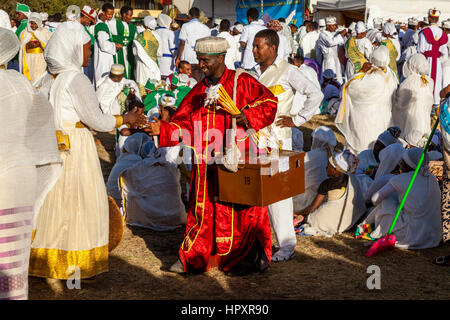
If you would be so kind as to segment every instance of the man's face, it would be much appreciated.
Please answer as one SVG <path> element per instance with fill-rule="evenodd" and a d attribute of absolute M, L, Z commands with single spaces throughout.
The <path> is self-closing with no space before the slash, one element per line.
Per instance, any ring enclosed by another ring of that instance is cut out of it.
<path fill-rule="evenodd" d="M 252 52 L 253 52 L 255 62 L 260 63 L 261 63 L 269 59 L 276 57 L 277 53 L 276 47 L 273 45 L 274 46 L 269 46 L 265 38 L 258 37 L 254 39 Z"/>
<path fill-rule="evenodd" d="M 31 29 L 34 31 L 38 29 L 38 25 L 33 21 L 31 21 L 30 24 Z"/>
<path fill-rule="evenodd" d="M 22 12 L 17 12 L 16 15 L 16 19 L 20 21 L 19 22 L 25 19 L 27 19 L 26 15 Z"/>
<path fill-rule="evenodd" d="M 80 18 L 80 23 L 84 26 L 90 26 L 91 24 L 91 20 L 85 16 L 83 14 Z"/>
<path fill-rule="evenodd" d="M 294 58 L 293 63 L 293 65 L 297 66 L 295 67 L 300 67 L 302 64 L 298 59 Z"/>
<path fill-rule="evenodd" d="M 184 74 L 191 75 L 191 65 L 189 64 L 183 64 L 183 66 L 179 68 L 180 73 Z"/>
<path fill-rule="evenodd" d="M 224 63 L 224 56 L 210 55 L 197 55 L 197 59 L 199 60 L 199 66 L 202 70 L 204 73 L 206 77 L 210 77 L 214 75 L 219 66 Z"/>
<path fill-rule="evenodd" d="M 337 27 L 337 24 L 332 24 L 334 25 L 327 25 L 326 28 L 328 31 L 332 32 L 336 31 Z"/>
<path fill-rule="evenodd" d="M 109 9 L 104 13 L 104 17 L 106 18 L 106 21 L 110 21 L 113 18 L 114 14 L 114 10 L 110 9 Z"/>
<path fill-rule="evenodd" d="M 127 23 L 131 23 L 132 21 L 133 16 L 133 12 L 134 11 L 130 10 L 129 11 L 122 15 L 122 21 L 126 22 Z"/>
<path fill-rule="evenodd" d="M 294 25 L 292 25 L 290 26 L 292 35 L 294 35 L 297 31 L 297 27 Z"/>
<path fill-rule="evenodd" d="M 115 82 L 120 83 L 123 78 L 124 77 L 122 73 L 122 75 L 117 75 L 109 73 L 111 74 L 109 76 L 112 81 Z"/>

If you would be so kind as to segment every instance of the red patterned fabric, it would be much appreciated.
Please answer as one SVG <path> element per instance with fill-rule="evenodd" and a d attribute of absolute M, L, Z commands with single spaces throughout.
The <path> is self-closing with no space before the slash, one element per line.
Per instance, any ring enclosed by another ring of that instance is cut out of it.
<path fill-rule="evenodd" d="M 255 241 L 259 241 L 268 260 L 271 260 L 271 234 L 267 208 L 253 207 L 219 203 L 217 198 L 218 192 L 217 165 L 213 163 L 213 154 L 220 152 L 226 141 L 225 131 L 231 128 L 231 116 L 223 110 L 217 110 L 213 107 L 204 107 L 205 90 L 208 86 L 205 79 L 193 88 L 179 106 L 170 123 L 161 122 L 160 146 L 176 146 L 180 138 L 195 151 L 194 162 L 196 158 L 200 160 L 198 164 L 193 165 L 187 222 L 185 236 L 179 251 L 179 256 L 186 272 L 202 272 L 207 271 L 209 261 L 212 255 L 219 255 L 219 268 L 226 272 L 230 270 L 248 254 Z M 269 90 L 248 74 L 242 74 L 238 80 L 237 107 L 245 113 L 252 128 L 259 130 L 271 124 L 274 120 L 277 109 L 277 100 Z M 235 72 L 227 69 L 219 81 L 224 87 L 228 93 L 232 97 Z M 245 133 L 241 127 L 242 131 L 237 138 L 246 142 L 240 145 L 241 151 L 248 150 L 251 146 L 250 139 L 245 139 Z"/>

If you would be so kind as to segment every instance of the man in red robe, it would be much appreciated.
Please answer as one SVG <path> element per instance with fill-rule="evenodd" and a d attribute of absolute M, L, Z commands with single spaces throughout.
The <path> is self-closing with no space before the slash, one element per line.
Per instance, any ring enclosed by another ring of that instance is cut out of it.
<path fill-rule="evenodd" d="M 219 268 L 229 275 L 239 276 L 254 271 L 263 271 L 267 269 L 272 255 L 271 231 L 266 207 L 255 207 L 219 202 L 218 197 L 218 183 L 216 159 L 226 145 L 227 137 L 226 131 L 231 128 L 232 118 L 231 114 L 212 105 L 205 105 L 206 94 L 205 90 L 218 84 L 222 85 L 230 97 L 233 97 L 235 71 L 229 70 L 225 67 L 224 58 L 229 45 L 225 38 L 207 37 L 196 41 L 195 51 L 201 67 L 206 77 L 194 87 L 183 100 L 170 122 L 155 120 L 148 129 L 150 134 L 159 136 L 160 147 L 175 146 L 181 141 L 194 151 L 193 165 L 186 230 L 184 239 L 179 250 L 179 260 L 171 267 L 171 271 L 181 273 L 197 273 L 207 271 L 212 256 L 218 257 Z M 277 111 L 277 98 L 267 89 L 249 74 L 244 73 L 238 76 L 236 106 L 242 113 L 237 117 L 237 129 L 244 133 L 248 127 L 258 131 L 273 122 Z M 245 149 L 248 150 L 251 139 L 246 138 Z"/>

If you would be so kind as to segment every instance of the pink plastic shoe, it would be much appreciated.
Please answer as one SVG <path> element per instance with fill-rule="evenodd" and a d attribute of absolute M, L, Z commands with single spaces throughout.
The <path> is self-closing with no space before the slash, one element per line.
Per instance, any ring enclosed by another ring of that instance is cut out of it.
<path fill-rule="evenodd" d="M 386 251 L 395 247 L 396 239 L 396 237 L 392 235 L 388 235 L 376 241 L 366 253 L 365 255 L 366 257 L 370 257 L 381 252 Z"/>

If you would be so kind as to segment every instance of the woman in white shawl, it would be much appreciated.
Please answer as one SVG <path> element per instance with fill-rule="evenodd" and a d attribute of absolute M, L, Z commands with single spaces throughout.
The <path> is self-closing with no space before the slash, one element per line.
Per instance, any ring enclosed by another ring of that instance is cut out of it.
<path fill-rule="evenodd" d="M 433 80 L 427 75 L 429 72 L 429 64 L 424 55 L 418 53 L 411 56 L 405 63 L 403 67 L 403 74 L 405 79 L 400 85 L 399 89 L 397 90 L 395 103 L 393 109 L 393 114 L 394 124 L 400 127 L 402 131 L 401 137 L 404 138 L 413 130 L 419 131 L 422 136 L 427 135 L 431 132 L 430 123 L 430 116 L 434 102 L 433 97 Z"/>
<path fill-rule="evenodd" d="M 417 249 L 430 248 L 438 246 L 442 237 L 442 231 L 440 205 L 440 190 L 436 178 L 428 171 L 427 156 L 421 167 L 398 219 L 392 233 L 397 238 L 396 246 L 401 248 L 410 249 Z M 385 236 L 388 232 L 397 210 L 417 166 L 423 150 L 419 148 L 413 148 L 405 151 L 402 156 L 402 160 L 400 166 L 402 173 L 391 178 L 388 183 L 371 197 L 371 201 L 376 207 L 361 224 L 374 224 L 373 231 L 369 234 L 372 238 L 377 239 Z"/>
<path fill-rule="evenodd" d="M 82 71 L 82 66 L 89 64 L 90 48 L 90 37 L 78 22 L 65 22 L 60 25 L 50 40 L 45 51 L 45 57 L 49 72 L 55 79 L 49 91 L 49 99 L 54 111 L 54 122 L 57 130 L 58 144 L 63 162 L 63 171 L 55 185 L 49 193 L 38 215 L 30 258 L 30 275 L 47 278 L 67 279 L 73 271 L 72 266 L 79 268 L 81 278 L 89 278 L 108 270 L 109 214 L 107 195 L 94 140 L 90 131 L 84 125 L 98 131 L 108 132 L 124 123 L 135 125 L 143 124 L 145 120 L 134 111 L 122 116 L 107 115 L 102 113 L 92 84 Z"/>
<path fill-rule="evenodd" d="M 360 218 L 366 211 L 366 207 L 358 181 L 353 174 L 356 168 L 357 158 L 346 149 L 345 151 L 331 156 L 328 161 L 327 173 L 329 177 L 320 184 L 317 195 L 311 205 L 302 210 L 301 214 L 307 214 L 307 221 L 304 227 L 304 233 L 312 235 L 321 235 L 330 236 L 336 233 L 341 233 L 350 229 Z"/>
<path fill-rule="evenodd" d="M 346 138 L 347 146 L 353 153 L 358 154 L 364 150 L 372 148 L 379 135 L 389 127 L 392 122 L 392 102 L 398 83 L 395 73 L 388 67 L 389 61 L 389 51 L 385 46 L 381 46 L 373 51 L 370 62 L 374 66 L 366 73 L 357 73 L 344 85 L 341 104 L 335 122 L 336 126 Z"/>
<path fill-rule="evenodd" d="M 148 80 L 157 81 L 161 81 L 161 73 L 157 61 L 162 55 L 161 37 L 155 31 L 157 24 L 155 18 L 151 16 L 146 16 L 144 19 L 144 26 L 146 30 L 139 34 L 133 42 L 133 50 L 136 60 L 136 81 L 138 85 L 145 86 Z"/>
<path fill-rule="evenodd" d="M 5 70 L 5 65 L 15 57 L 19 50 L 20 43 L 16 35 L 9 30 L 0 27 L 0 125 L 2 129 L 0 135 L 0 199 L 0 265 L 0 300 L 9 299 L 28 299 L 28 272 L 30 249 L 34 219 L 42 204 L 47 193 L 53 186 L 61 172 L 62 163 L 57 146 L 52 108 L 45 96 L 37 92 L 23 75 L 13 70 Z"/>
<path fill-rule="evenodd" d="M 311 150 L 306 153 L 305 158 L 305 192 L 293 197 L 294 208 L 294 212 L 298 212 L 310 205 L 316 196 L 318 187 L 327 177 L 327 172 L 328 158 L 332 153 L 337 143 L 336 136 L 332 130 L 325 126 L 320 126 L 314 130 L 312 134 L 312 143 Z"/>
<path fill-rule="evenodd" d="M 52 34 L 48 29 L 43 26 L 42 21 L 42 16 L 38 13 L 31 13 L 29 18 L 27 27 L 21 34 L 19 38 L 21 42 L 21 46 L 19 54 L 19 64 L 20 72 L 23 74 L 33 83 L 44 73 L 47 67 L 44 57 L 44 50 Z"/>

